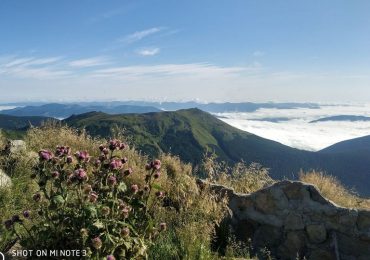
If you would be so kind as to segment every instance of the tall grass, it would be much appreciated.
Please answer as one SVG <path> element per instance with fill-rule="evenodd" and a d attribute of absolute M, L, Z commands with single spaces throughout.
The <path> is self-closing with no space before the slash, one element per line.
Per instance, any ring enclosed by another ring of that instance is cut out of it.
<path fill-rule="evenodd" d="M 319 172 L 315 171 L 305 173 L 300 171 L 299 178 L 301 181 L 315 185 L 323 196 L 328 199 L 332 201 L 338 205 L 344 207 L 353 208 L 357 208 L 370 209 L 370 200 L 359 197 L 354 190 L 348 189 L 341 184 L 341 183 L 336 177 Z"/>

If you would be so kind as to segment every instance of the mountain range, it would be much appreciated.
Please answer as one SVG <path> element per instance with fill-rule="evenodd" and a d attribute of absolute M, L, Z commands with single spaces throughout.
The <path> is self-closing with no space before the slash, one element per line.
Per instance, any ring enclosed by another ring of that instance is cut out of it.
<path fill-rule="evenodd" d="M 259 109 L 264 108 L 289 109 L 300 108 L 318 109 L 320 106 L 316 104 L 308 103 L 254 103 L 249 102 L 239 103 L 212 103 L 182 102 L 156 102 L 134 101 L 114 101 L 112 102 L 85 102 L 61 104 L 57 103 L 50 103 L 46 104 L 34 103 L 36 104 L 25 103 L 5 104 L 10 106 L 12 105 L 16 106 L 16 108 L 4 110 L 0 110 L 0 114 L 5 114 L 19 116 L 45 116 L 59 118 L 66 118 L 70 116 L 95 111 L 110 114 L 143 113 L 165 111 L 175 111 L 181 109 L 199 108 L 204 111 L 213 113 L 234 112 L 253 112 Z"/>
<path fill-rule="evenodd" d="M 276 179 L 288 178 L 296 180 L 299 170 L 321 170 L 334 175 L 348 187 L 354 188 L 362 195 L 370 196 L 370 140 L 370 136 L 355 139 L 339 143 L 317 152 L 312 152 L 296 149 L 271 140 L 266 139 L 230 126 L 212 115 L 198 109 L 185 109 L 185 110 L 113 115 L 101 112 L 90 112 L 72 116 L 62 121 L 62 123 L 75 128 L 84 128 L 89 133 L 94 136 L 111 137 L 113 127 L 123 129 L 137 149 L 153 157 L 162 152 L 178 155 L 184 161 L 195 165 L 201 162 L 206 152 L 214 152 L 219 159 L 230 164 L 242 161 L 248 163 L 257 162 L 268 168 L 272 177 Z M 31 124 L 37 126 L 43 121 L 51 119 L 46 117 L 19 117 L 0 115 L 0 127 L 6 129 L 24 129 Z"/>

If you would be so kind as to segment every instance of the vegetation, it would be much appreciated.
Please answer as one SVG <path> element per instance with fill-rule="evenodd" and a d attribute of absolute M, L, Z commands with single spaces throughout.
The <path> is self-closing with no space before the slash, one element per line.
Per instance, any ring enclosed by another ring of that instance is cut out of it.
<path fill-rule="evenodd" d="M 210 181 L 234 188 L 238 192 L 253 192 L 273 183 L 266 169 L 259 165 L 240 162 L 232 166 L 217 160 L 214 154 L 204 156 L 200 167 L 194 168 L 189 164 L 182 163 L 178 157 L 167 154 L 159 154 L 160 166 L 158 160 L 148 165 L 149 158 L 140 154 L 132 147 L 126 147 L 122 150 L 112 148 L 123 146 L 116 142 L 110 143 L 103 139 L 90 137 L 86 132 L 72 129 L 55 123 L 50 123 L 41 127 L 29 129 L 25 137 L 27 149 L 15 155 L 3 155 L 0 159 L 2 166 L 12 178 L 13 186 L 0 188 L 0 206 L 3 210 L 0 219 L 2 223 L 6 222 L 7 226 L 0 225 L 0 251 L 7 252 L 18 240 L 25 249 L 40 246 L 50 248 L 61 246 L 86 249 L 95 258 L 111 255 L 121 259 L 124 253 L 128 259 L 146 255 L 151 259 L 231 259 L 237 257 L 248 259 L 253 258 L 250 246 L 237 242 L 232 236 L 222 237 L 216 231 L 222 228 L 221 220 L 226 212 L 225 203 L 209 190 L 200 190 L 196 183 L 196 176 L 201 175 Z M 369 208 L 369 201 L 361 199 L 352 192 L 347 190 L 333 177 L 316 172 L 300 173 L 300 180 L 316 185 L 324 196 L 342 206 L 361 208 Z M 220 238 L 225 240 L 222 249 L 215 241 Z M 0 134 L 0 146 L 6 145 L 4 135 Z M 57 147 L 57 151 L 49 159 L 50 152 Z M 81 151 L 74 156 L 68 151 Z M 127 214 L 127 208 L 129 218 L 119 218 Z M 94 194 L 99 195 L 94 203 Z M 100 163 L 94 160 L 100 157 Z"/>
<path fill-rule="evenodd" d="M 330 175 L 326 175 L 321 172 L 312 171 L 307 173 L 301 172 L 299 175 L 301 181 L 315 185 L 323 196 L 328 199 L 332 201 L 338 205 L 344 207 L 353 208 L 357 208 L 370 209 L 370 199 L 364 199 L 358 196 L 358 194 L 353 190 L 345 188 L 336 177 Z"/>

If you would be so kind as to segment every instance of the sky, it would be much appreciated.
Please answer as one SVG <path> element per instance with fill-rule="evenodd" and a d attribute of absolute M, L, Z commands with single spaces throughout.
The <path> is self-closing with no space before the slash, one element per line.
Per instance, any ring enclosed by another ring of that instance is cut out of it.
<path fill-rule="evenodd" d="M 0 0 L 0 102 L 25 101 L 130 100 L 182 101 L 191 100 L 225 102 L 261 101 L 338 102 L 370 102 L 370 1 L 326 0 L 298 1 L 294 0 L 277 1 L 273 0 L 190 0 L 184 1 L 162 0 L 103 1 L 99 0 L 30 1 L 22 0 Z"/>

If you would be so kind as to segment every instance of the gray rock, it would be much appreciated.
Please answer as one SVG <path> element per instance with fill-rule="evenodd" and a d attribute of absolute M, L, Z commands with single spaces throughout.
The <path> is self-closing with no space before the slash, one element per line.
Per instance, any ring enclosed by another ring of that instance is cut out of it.
<path fill-rule="evenodd" d="M 0 188 L 9 187 L 13 184 L 12 183 L 11 178 L 7 175 L 6 175 L 4 171 L 0 169 Z"/>
<path fill-rule="evenodd" d="M 325 241 L 327 237 L 327 234 L 325 226 L 321 224 L 311 224 L 306 227 L 306 230 L 309 240 L 314 243 L 321 243 Z"/>
<path fill-rule="evenodd" d="M 10 140 L 6 146 L 6 151 L 9 153 L 14 154 L 24 152 L 26 149 L 26 143 L 22 140 Z"/>

